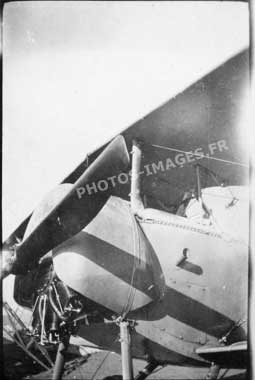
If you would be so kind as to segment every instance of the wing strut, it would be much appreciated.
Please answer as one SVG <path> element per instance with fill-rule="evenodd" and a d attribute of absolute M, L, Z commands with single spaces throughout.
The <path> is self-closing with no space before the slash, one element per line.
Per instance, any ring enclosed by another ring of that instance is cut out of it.
<path fill-rule="evenodd" d="M 144 208 L 140 193 L 141 183 L 141 167 L 142 153 L 140 145 L 136 140 L 133 140 L 132 153 L 132 158 L 131 179 L 131 190 L 130 197 L 131 207 L 134 214 L 138 214 L 139 216 L 139 211 L 143 210 Z"/>
<path fill-rule="evenodd" d="M 206 376 L 205 380 L 216 380 L 218 377 L 220 370 L 220 366 L 216 364 L 213 361 L 209 370 L 209 371 Z"/>
<path fill-rule="evenodd" d="M 65 334 L 67 335 L 63 336 L 59 344 L 56 358 L 54 367 L 53 372 L 52 380 L 61 380 L 64 372 L 64 368 L 66 359 L 66 354 L 68 349 L 69 343 L 70 334 Z"/>
<path fill-rule="evenodd" d="M 117 322 L 120 328 L 121 355 L 122 361 L 122 380 L 144 380 L 158 367 L 159 363 L 155 359 L 151 358 L 147 366 L 141 371 L 139 371 L 138 375 L 134 378 L 133 372 L 132 353 L 131 349 L 132 341 L 131 342 L 132 335 L 131 333 L 134 322 L 123 319 Z"/>
<path fill-rule="evenodd" d="M 133 373 L 133 366 L 131 352 L 131 342 L 130 325 L 128 321 L 123 320 L 119 322 L 120 330 L 121 351 L 122 365 L 122 376 L 123 380 L 134 380 Z"/>

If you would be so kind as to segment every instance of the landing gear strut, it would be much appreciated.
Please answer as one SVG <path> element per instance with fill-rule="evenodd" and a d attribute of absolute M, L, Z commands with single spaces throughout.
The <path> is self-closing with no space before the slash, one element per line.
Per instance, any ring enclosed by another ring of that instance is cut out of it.
<path fill-rule="evenodd" d="M 63 372 L 64 372 L 65 358 L 66 354 L 69 344 L 70 335 L 66 335 L 64 336 L 63 336 L 59 344 L 54 367 L 53 372 L 52 380 L 61 380 Z"/>

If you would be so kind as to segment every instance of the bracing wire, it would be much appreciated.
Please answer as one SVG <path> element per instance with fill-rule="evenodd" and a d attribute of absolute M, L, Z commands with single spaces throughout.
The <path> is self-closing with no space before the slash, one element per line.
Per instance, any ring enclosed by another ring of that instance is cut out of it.
<path fill-rule="evenodd" d="M 215 157 L 211 157 L 211 156 L 199 153 L 195 153 L 174 148 L 164 146 L 153 144 L 152 145 L 152 146 L 158 148 L 176 152 L 196 156 L 199 158 L 206 158 L 209 160 L 213 160 L 222 162 L 230 164 L 244 167 L 248 168 L 250 167 L 246 164 L 238 162 L 227 160 L 222 159 Z"/>

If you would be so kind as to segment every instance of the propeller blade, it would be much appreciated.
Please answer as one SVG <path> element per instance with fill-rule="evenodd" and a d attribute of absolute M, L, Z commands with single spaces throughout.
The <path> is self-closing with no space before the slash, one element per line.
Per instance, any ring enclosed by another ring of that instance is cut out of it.
<path fill-rule="evenodd" d="M 15 246 L 14 254 L 10 249 L 10 253 L 2 270 L 1 278 L 6 277 L 9 273 L 18 274 L 24 274 L 29 270 L 36 266 L 40 258 L 52 249 L 61 243 L 82 230 L 84 227 L 90 223 L 104 205 L 110 196 L 114 192 L 113 185 L 106 179 L 117 175 L 128 167 L 129 163 L 129 156 L 123 136 L 117 136 L 85 171 L 81 176 L 67 191 L 57 202 L 53 208 L 51 200 L 51 206 L 46 206 L 46 212 L 38 218 L 37 223 L 31 218 L 33 226 L 28 225 L 23 241 Z M 101 187 L 99 185 L 101 180 Z"/>

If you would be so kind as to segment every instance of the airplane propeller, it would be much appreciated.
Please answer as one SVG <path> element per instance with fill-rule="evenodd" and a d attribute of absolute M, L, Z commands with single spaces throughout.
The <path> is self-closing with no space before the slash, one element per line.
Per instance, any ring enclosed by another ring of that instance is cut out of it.
<path fill-rule="evenodd" d="M 5 250 L 5 262 L 2 268 L 1 275 L 1 280 L 10 274 L 24 274 L 29 270 L 35 267 L 41 257 L 58 245 L 72 236 L 81 231 L 84 227 L 90 223 L 104 205 L 113 192 L 113 188 L 109 181 L 106 182 L 107 178 L 117 175 L 128 167 L 129 163 L 129 156 L 123 136 L 117 136 L 101 153 L 97 158 L 85 171 L 73 185 L 69 185 L 61 199 L 51 200 L 51 207 L 46 205 L 42 215 L 36 220 L 32 222 L 32 228 L 29 223 L 24 236 L 23 241 Z M 98 182 L 104 180 L 100 189 L 96 186 Z"/>

